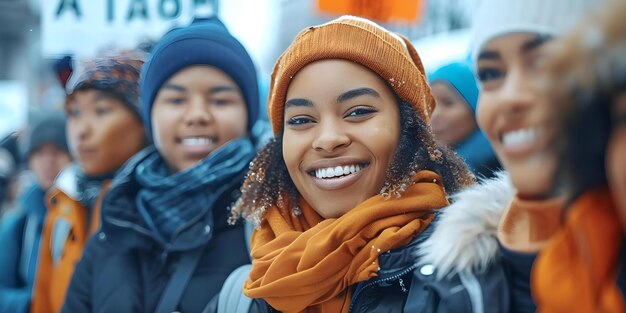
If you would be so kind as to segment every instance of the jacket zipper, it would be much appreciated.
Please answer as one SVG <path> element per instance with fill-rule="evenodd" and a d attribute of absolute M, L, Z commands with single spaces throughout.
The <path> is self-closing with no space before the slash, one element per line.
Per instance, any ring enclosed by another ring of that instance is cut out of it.
<path fill-rule="evenodd" d="M 354 305 L 357 301 L 359 295 L 366 289 L 376 284 L 380 284 L 380 283 L 392 281 L 398 279 L 403 276 L 411 272 L 416 269 L 416 265 L 411 266 L 400 273 L 386 278 L 382 278 L 371 282 L 366 285 L 358 290 L 357 291 L 352 298 L 348 312 L 352 312 L 353 307 Z"/>

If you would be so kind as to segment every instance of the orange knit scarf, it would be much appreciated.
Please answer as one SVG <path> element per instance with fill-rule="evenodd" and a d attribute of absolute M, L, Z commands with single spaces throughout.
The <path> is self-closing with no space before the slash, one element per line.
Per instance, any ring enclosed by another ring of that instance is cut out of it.
<path fill-rule="evenodd" d="M 252 268 L 249 279 L 244 286 L 244 293 L 251 298 L 263 298 L 274 308 L 282 312 L 347 312 L 350 302 L 351 286 L 376 276 L 378 271 L 378 255 L 407 244 L 418 234 L 424 230 L 434 217 L 433 211 L 448 204 L 439 175 L 429 171 L 421 171 L 416 175 L 415 182 L 400 198 L 384 200 L 380 195 L 370 198 L 339 218 L 323 220 L 304 200 L 300 205 L 302 214 L 297 216 L 275 207 L 268 209 L 260 229 L 256 230 L 252 239 Z"/>
<path fill-rule="evenodd" d="M 616 284 L 616 275 L 623 236 L 622 225 L 612 202 L 610 193 L 607 188 L 599 188 L 582 195 L 570 209 L 564 226 L 550 241 L 539 255 L 534 266 L 531 280 L 533 292 L 538 308 L 538 312 L 546 313 L 575 312 L 602 312 L 609 313 L 626 312 L 626 308 L 622 294 Z"/>
<path fill-rule="evenodd" d="M 563 206 L 563 199 L 559 198 L 555 198 L 546 200 L 535 200 L 523 199 L 516 195 L 510 203 L 499 224 L 497 236 L 502 245 L 512 250 L 520 252 L 533 253 L 538 252 L 558 230 L 561 226 L 561 214 Z"/>

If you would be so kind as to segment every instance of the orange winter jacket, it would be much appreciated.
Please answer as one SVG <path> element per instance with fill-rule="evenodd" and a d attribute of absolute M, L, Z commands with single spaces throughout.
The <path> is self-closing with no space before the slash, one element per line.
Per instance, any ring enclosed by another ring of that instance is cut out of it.
<path fill-rule="evenodd" d="M 68 168 L 60 174 L 54 186 L 47 194 L 47 207 L 48 211 L 41 235 L 39 255 L 33 293 L 31 313 L 56 313 L 61 311 L 73 272 L 76 264 L 81 258 L 83 249 L 89 237 L 97 231 L 100 225 L 100 208 L 103 196 L 108 188 L 110 181 L 104 184 L 90 217 L 87 210 L 78 200 L 78 195 L 76 183 L 76 174 L 74 168 Z"/>

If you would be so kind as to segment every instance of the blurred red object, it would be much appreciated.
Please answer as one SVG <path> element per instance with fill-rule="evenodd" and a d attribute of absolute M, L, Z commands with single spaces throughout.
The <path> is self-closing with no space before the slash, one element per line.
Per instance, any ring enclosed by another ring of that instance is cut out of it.
<path fill-rule="evenodd" d="M 347 14 L 376 20 L 382 22 L 402 20 L 409 22 L 417 21 L 421 16 L 421 11 L 425 4 L 425 0 L 317 0 L 319 11 L 337 14 Z"/>

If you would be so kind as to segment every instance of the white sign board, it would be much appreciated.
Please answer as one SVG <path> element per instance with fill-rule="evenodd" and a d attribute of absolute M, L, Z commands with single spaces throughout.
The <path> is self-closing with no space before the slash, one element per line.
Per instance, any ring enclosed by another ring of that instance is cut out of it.
<path fill-rule="evenodd" d="M 84 57 L 89 57 L 104 49 L 118 49 L 133 48 L 145 40 L 157 40 L 167 31 L 173 27 L 189 24 L 195 12 L 200 8 L 210 8 L 210 0 L 43 0 L 42 5 L 42 49 L 44 56 L 51 57 L 67 54 L 72 54 Z"/>
<path fill-rule="evenodd" d="M 468 60 L 470 51 L 471 35 L 469 29 L 463 29 L 426 37 L 412 42 L 418 52 L 425 68 L 426 72 L 430 74 L 442 66 L 448 63 L 453 62 Z"/>
<path fill-rule="evenodd" d="M 26 125 L 27 114 L 27 91 L 26 86 L 22 83 L 14 81 L 0 81 L 0 138 L 1 138 L 13 131 L 19 130 Z"/>

